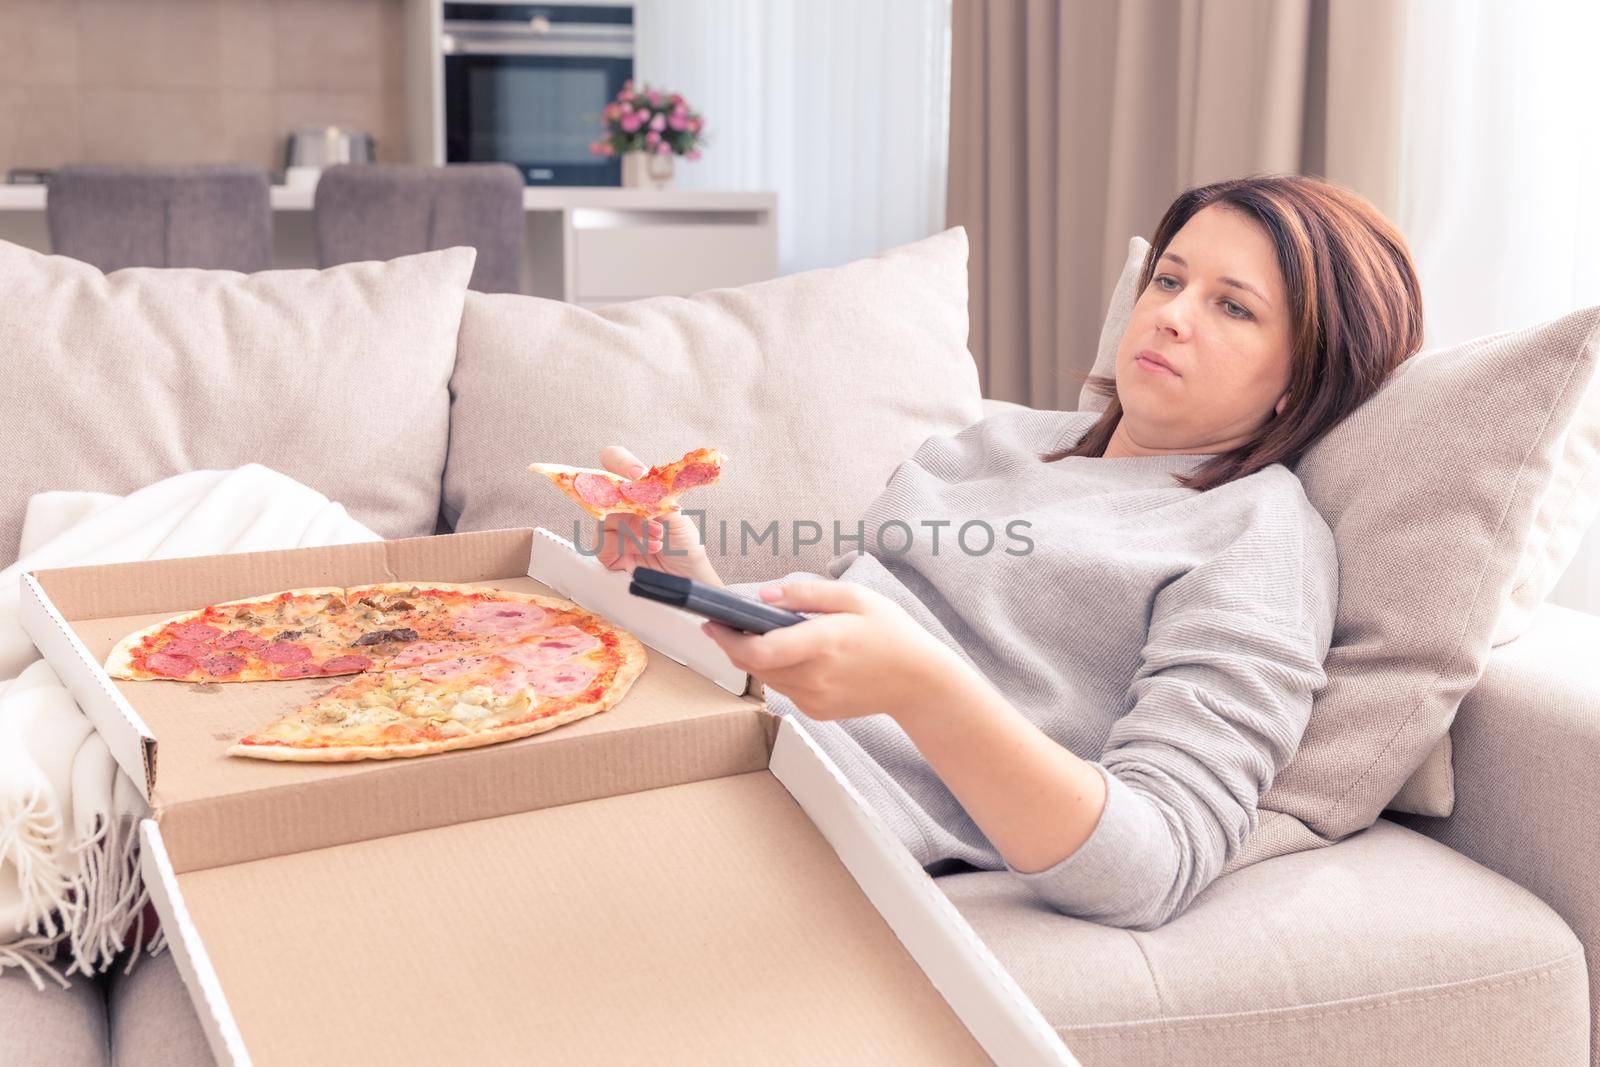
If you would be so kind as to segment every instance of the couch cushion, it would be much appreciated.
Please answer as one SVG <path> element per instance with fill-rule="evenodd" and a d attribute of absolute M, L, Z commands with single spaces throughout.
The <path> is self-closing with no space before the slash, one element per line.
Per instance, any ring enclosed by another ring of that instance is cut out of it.
<path fill-rule="evenodd" d="M 65 990 L 47 978 L 41 991 L 17 965 L 0 968 L 0 1067 L 101 1067 L 108 1063 L 106 1007 L 101 979 L 91 979 L 75 975 Z"/>
<path fill-rule="evenodd" d="M 124 963 L 120 962 L 107 977 L 107 1008 L 113 1067 L 137 1067 L 158 1063 L 168 1067 L 211 1067 L 216 1062 L 170 948 L 157 955 L 143 955 L 129 973 L 123 974 Z"/>
<path fill-rule="evenodd" d="M 848 535 L 895 468 L 931 435 L 954 433 L 981 418 L 979 378 L 966 344 L 966 237 L 959 228 L 857 262 L 684 298 L 660 297 L 595 309 L 527 296 L 469 294 L 462 322 L 444 500 L 457 531 L 538 524 L 593 546 L 595 526 L 569 500 L 525 467 L 535 461 L 595 467 L 604 445 L 622 444 L 648 464 L 670 461 L 697 447 L 717 447 L 729 457 L 722 481 L 684 498 L 687 514 L 704 508 L 707 549 L 728 582 L 761 580 L 797 570 L 819 572 L 834 555 L 834 522 Z M 753 539 L 775 523 L 777 537 Z M 741 528 L 752 533 L 741 549 Z"/>
<path fill-rule="evenodd" d="M 0 443 L 7 463 L 7 494 L 0 501 L 0 567 L 15 559 L 28 496 L 43 490 L 91 490 L 123 494 L 177 473 L 261 462 L 315 488 L 386 537 L 423 536 L 435 530 L 449 426 L 449 384 L 463 297 L 476 253 L 461 248 L 322 270 L 283 270 L 246 274 L 219 270 L 131 268 L 104 274 L 89 264 L 0 242 Z"/>
<path fill-rule="evenodd" d="M 1528 891 L 1424 836 L 1381 819 L 1370 828 L 1327 848 L 1274 858 L 1220 877 L 1203 891 L 1183 915 L 1155 931 L 1139 932 L 1100 925 L 1054 913 L 1007 872 L 967 872 L 940 877 L 938 883 L 1084 1064 L 1392 1063 L 1401 1049 L 1406 1063 L 1582 1063 L 1588 1049 L 1588 1007 L 1582 946 L 1560 917 Z"/>
<path fill-rule="evenodd" d="M 1600 307 L 1590 307 L 1543 324 L 1420 352 L 1401 365 L 1380 390 L 1300 458 L 1294 470 L 1335 535 L 1341 566 L 1340 601 L 1326 687 L 1320 694 L 1298 752 L 1260 801 L 1262 810 L 1293 817 L 1268 820 L 1236 863 L 1340 837 L 1369 824 L 1386 807 L 1427 815 L 1447 815 L 1453 800 L 1448 728 L 1460 701 L 1482 672 L 1490 648 L 1527 629 L 1530 612 L 1555 585 L 1600 504 L 1600 374 Z M 1149 242 L 1133 237 L 1101 337 L 1094 374 L 1115 377 L 1115 353 L 1132 311 Z M 1079 406 L 1102 411 L 1106 401 L 1085 387 Z"/>

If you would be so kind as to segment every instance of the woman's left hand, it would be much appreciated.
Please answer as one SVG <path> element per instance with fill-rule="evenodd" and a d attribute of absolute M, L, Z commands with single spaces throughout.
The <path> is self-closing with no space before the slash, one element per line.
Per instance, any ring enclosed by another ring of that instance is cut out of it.
<path fill-rule="evenodd" d="M 871 589 L 838 580 L 811 580 L 764 587 L 758 592 L 761 601 L 793 611 L 829 613 L 755 636 L 708 620 L 702 627 L 738 667 L 789 698 L 808 718 L 834 720 L 884 713 L 895 716 L 930 704 L 971 667 L 913 620 L 899 605 Z"/>

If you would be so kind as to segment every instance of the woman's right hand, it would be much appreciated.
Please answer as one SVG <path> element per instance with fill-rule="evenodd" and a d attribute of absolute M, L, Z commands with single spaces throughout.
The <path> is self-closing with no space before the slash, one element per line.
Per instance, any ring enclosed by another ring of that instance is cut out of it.
<path fill-rule="evenodd" d="M 637 516 L 613 513 L 604 518 L 597 557 L 607 568 L 629 572 L 639 565 L 720 587 L 724 585 L 710 561 L 694 523 L 675 507 L 672 511 L 658 518 L 646 520 Z M 630 480 L 643 476 L 650 468 L 622 446 L 608 446 L 601 451 L 600 460 L 604 469 Z"/>

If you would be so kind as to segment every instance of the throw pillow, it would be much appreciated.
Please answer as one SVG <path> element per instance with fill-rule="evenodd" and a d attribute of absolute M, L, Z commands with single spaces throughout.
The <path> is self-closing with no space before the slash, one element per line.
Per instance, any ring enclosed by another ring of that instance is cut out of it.
<path fill-rule="evenodd" d="M 318 270 L 276 270 L 247 274 L 223 270 L 130 267 L 106 274 L 89 264 L 0 241 L 0 426 L 8 471 L 8 495 L 0 504 L 0 564 L 16 558 L 25 507 L 31 494 L 46 490 L 92 490 L 122 495 L 177 473 L 262 463 L 342 503 L 355 519 L 389 538 L 427 535 L 434 531 L 448 436 L 449 391 L 462 305 L 476 253 L 467 247 Z"/>
<path fill-rule="evenodd" d="M 835 530 L 848 539 L 893 470 L 931 435 L 956 433 L 982 416 L 976 364 L 967 349 L 967 243 L 964 229 L 954 229 L 850 264 L 684 297 L 657 297 L 595 309 L 523 295 L 468 293 L 452 390 L 452 432 L 445 478 L 445 512 L 459 531 L 527 525 L 544 526 L 593 550 L 597 525 L 543 479 L 525 470 L 531 461 L 598 467 L 602 447 L 622 444 L 647 464 L 668 462 L 697 447 L 717 447 L 729 457 L 721 481 L 684 497 L 684 512 L 705 511 L 701 525 L 709 552 L 726 582 L 756 581 L 803 569 L 819 573 L 834 555 L 858 546 L 854 541 L 835 549 Z"/>

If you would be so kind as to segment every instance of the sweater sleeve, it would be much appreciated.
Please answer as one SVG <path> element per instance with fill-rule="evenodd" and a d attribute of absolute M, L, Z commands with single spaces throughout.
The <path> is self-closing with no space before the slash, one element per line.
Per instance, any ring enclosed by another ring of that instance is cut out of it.
<path fill-rule="evenodd" d="M 1125 928 L 1152 929 L 1177 916 L 1214 879 L 1257 826 L 1257 802 L 1297 750 L 1316 694 L 1327 680 L 1322 666 L 1330 645 L 1337 597 L 1337 565 L 1331 532 L 1307 503 L 1303 511 L 1258 517 L 1228 548 L 1164 585 L 1154 596 L 1147 639 L 1129 691 L 1130 710 L 1113 724 L 1102 754 L 1093 764 L 1106 780 L 1106 804 L 1093 832 L 1076 851 L 1049 869 L 1027 873 L 1006 866 L 1046 902 L 1063 913 Z"/>

